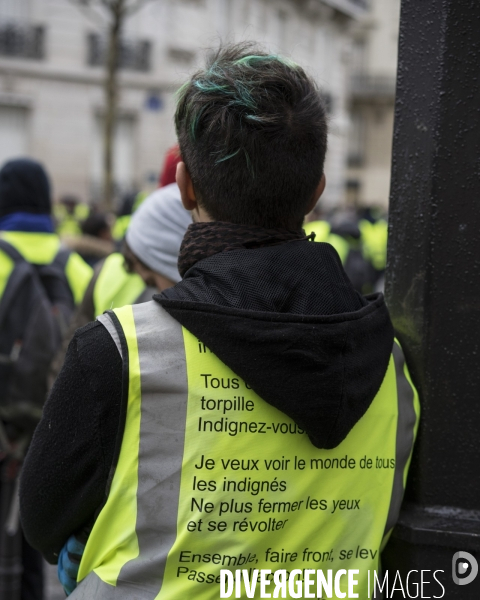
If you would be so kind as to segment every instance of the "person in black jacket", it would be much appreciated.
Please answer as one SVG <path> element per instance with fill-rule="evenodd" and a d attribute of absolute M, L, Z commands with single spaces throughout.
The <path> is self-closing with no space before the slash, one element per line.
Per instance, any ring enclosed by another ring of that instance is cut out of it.
<path fill-rule="evenodd" d="M 304 215 L 311 211 L 326 187 L 323 168 L 327 144 L 326 113 L 317 87 L 298 65 L 247 45 L 222 48 L 205 69 L 194 76 L 181 91 L 175 120 L 183 161 L 177 167 L 177 179 L 185 208 L 192 212 L 194 221 L 183 240 L 178 267 L 184 280 L 154 298 L 175 319 L 194 334 L 268 402 L 278 407 L 304 428 L 316 448 L 335 448 L 367 411 L 385 376 L 393 345 L 393 329 L 381 294 L 366 299 L 353 289 L 332 246 L 310 243 L 302 229 Z M 25 532 L 31 544 L 42 552 L 48 561 L 55 564 L 69 536 L 90 529 L 106 500 L 124 430 L 126 408 L 122 402 L 122 357 L 114 340 L 102 323 L 96 321 L 75 332 L 62 370 L 52 390 L 26 460 L 21 487 L 21 513 Z M 314 343 L 302 325 L 312 323 L 308 331 L 313 331 L 317 320 L 331 323 L 328 334 Z M 346 394 L 350 401 L 337 411 L 338 395 Z M 317 400 L 305 403 L 299 402 L 296 394 L 300 388 L 303 396 Z M 328 380 L 322 377 L 324 364 L 330 364 Z"/>

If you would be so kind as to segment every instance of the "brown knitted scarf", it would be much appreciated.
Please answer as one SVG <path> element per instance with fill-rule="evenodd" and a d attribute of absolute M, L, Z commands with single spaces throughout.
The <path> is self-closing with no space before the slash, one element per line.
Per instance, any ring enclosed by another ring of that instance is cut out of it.
<path fill-rule="evenodd" d="M 178 271 L 182 277 L 197 262 L 218 253 L 238 249 L 252 249 L 276 245 L 291 241 L 308 240 L 303 230 L 296 231 L 276 228 L 268 229 L 255 226 L 247 226 L 224 222 L 209 222 L 193 223 L 188 228 L 180 248 L 178 263 Z"/>

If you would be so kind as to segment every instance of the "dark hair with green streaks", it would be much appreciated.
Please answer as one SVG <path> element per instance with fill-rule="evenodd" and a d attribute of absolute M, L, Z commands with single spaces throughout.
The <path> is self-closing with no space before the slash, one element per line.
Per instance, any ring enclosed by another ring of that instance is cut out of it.
<path fill-rule="evenodd" d="M 289 60 L 260 50 L 250 43 L 222 47 L 210 57 L 204 70 L 199 71 L 179 90 L 175 122 L 182 157 L 190 174 L 198 201 L 213 219 L 247 225 L 296 229 L 301 227 L 306 209 L 322 176 L 327 144 L 326 112 L 317 86 L 301 67 Z"/>

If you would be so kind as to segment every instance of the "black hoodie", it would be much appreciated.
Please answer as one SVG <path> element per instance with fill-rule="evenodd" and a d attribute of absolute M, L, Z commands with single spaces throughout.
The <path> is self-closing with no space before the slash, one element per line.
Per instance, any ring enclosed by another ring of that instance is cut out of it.
<path fill-rule="evenodd" d="M 332 247 L 327 244 L 296 241 L 265 248 L 224 252 L 200 261 L 187 272 L 183 281 L 155 298 L 170 314 L 204 343 L 228 366 L 243 379 L 266 401 L 290 416 L 308 435 L 313 444 L 320 448 L 335 448 L 368 409 L 384 378 L 393 344 L 393 330 L 382 294 L 363 299 L 351 286 Z M 115 345 L 103 326 L 96 322 L 77 331 L 34 437 L 24 468 L 21 489 L 21 513 L 26 537 L 52 562 L 70 534 L 89 524 L 104 502 L 109 473 L 115 461 L 115 443 L 123 434 L 121 408 L 121 382 L 122 362 Z"/>

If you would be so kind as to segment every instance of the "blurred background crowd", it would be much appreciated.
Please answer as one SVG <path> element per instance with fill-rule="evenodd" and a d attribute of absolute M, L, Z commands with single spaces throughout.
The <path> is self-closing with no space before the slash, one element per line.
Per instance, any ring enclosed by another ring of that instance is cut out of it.
<path fill-rule="evenodd" d="M 323 224 L 310 226 L 318 241 L 332 240 L 356 288 L 365 292 L 381 287 L 385 257 L 387 208 L 389 188 L 400 0 L 73 0 L 0 0 L 0 163 L 26 155 L 42 162 L 52 181 L 56 229 L 66 245 L 75 250 L 92 266 L 119 247 L 132 213 L 157 186 L 173 180 L 175 134 L 173 124 L 175 93 L 181 83 L 201 63 L 205 49 L 221 42 L 254 38 L 272 51 L 290 56 L 306 67 L 317 80 L 328 108 L 330 132 L 326 169 L 328 185 L 321 204 L 309 220 Z"/>

